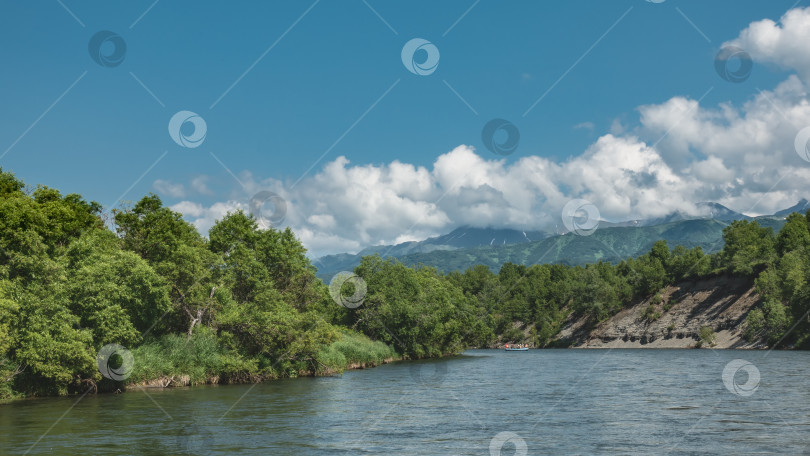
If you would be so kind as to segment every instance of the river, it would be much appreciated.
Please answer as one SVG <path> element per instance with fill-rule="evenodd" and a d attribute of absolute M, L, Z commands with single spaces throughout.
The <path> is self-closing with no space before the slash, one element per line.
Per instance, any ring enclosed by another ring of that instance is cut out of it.
<path fill-rule="evenodd" d="M 771 351 L 614 349 L 610 350 L 533 350 L 526 352 L 471 350 L 461 356 L 437 361 L 395 363 L 368 370 L 350 371 L 335 377 L 290 379 L 254 385 L 211 386 L 143 391 L 135 389 L 124 394 L 24 400 L 0 407 L 0 454 L 124 454 L 147 455 L 183 454 L 216 455 L 244 454 L 271 455 L 397 454 L 430 455 L 641 454 L 798 454 L 810 452 L 810 352 Z"/>

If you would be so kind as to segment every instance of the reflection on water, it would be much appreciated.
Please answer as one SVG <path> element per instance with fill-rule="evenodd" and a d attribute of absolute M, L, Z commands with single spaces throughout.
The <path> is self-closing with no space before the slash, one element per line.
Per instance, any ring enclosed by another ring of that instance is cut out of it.
<path fill-rule="evenodd" d="M 525 352 L 473 350 L 460 357 L 438 361 L 392 364 L 368 370 L 346 372 L 342 377 L 294 379 L 260 384 L 126 392 L 126 394 L 28 400 L 0 407 L 0 454 L 93 454 L 130 454 L 153 455 L 178 454 L 434 454 L 438 455 L 537 454 L 735 454 L 768 453 L 799 454 L 810 451 L 810 352 L 789 352 L 682 350 L 536 350 Z M 724 369 L 740 358 L 754 366 L 760 375 L 757 385 L 748 381 L 747 373 L 732 371 L 730 388 Z"/>

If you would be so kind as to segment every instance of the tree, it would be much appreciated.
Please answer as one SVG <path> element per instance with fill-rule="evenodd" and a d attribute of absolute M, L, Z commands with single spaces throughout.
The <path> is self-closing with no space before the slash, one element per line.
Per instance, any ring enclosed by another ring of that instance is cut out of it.
<path fill-rule="evenodd" d="M 20 292 L 15 294 L 15 299 L 19 304 L 19 325 L 14 344 L 9 351 L 11 360 L 23 366 L 23 371 L 14 378 L 14 389 L 36 395 L 47 394 L 65 394 L 78 388 L 83 380 L 99 379 L 100 375 L 97 370 L 91 330 L 80 328 L 80 319 L 70 312 L 64 295 L 55 290 L 42 289 L 38 293 Z"/>
<path fill-rule="evenodd" d="M 163 206 L 159 196 L 149 195 L 142 199 L 132 208 L 114 211 L 114 218 L 117 232 L 125 249 L 140 255 L 165 280 L 170 289 L 169 293 L 174 309 L 172 317 L 168 319 L 170 327 L 189 333 L 225 298 L 216 292 L 221 261 L 220 257 L 209 249 L 205 239 L 199 234 L 194 226 L 182 219 L 182 215 Z"/>
<path fill-rule="evenodd" d="M 775 258 L 774 240 L 773 231 L 769 228 L 761 227 L 756 221 L 736 220 L 722 230 L 725 243 L 722 253 L 723 260 L 729 271 L 736 274 L 751 275 L 771 263 Z"/>
<path fill-rule="evenodd" d="M 608 263 L 601 262 L 594 265 L 589 265 L 582 269 L 574 285 L 574 309 L 577 314 L 586 315 L 598 321 L 603 320 L 622 308 L 620 281 L 615 276 L 613 267 Z"/>
<path fill-rule="evenodd" d="M 291 303 L 298 311 L 325 310 L 323 305 L 327 300 L 326 289 L 316 277 L 314 268 L 306 255 L 306 250 L 289 228 L 279 232 L 272 228 L 262 230 L 253 216 L 239 211 L 228 214 L 210 229 L 211 250 L 223 256 L 226 263 L 232 266 L 239 264 L 242 269 L 254 269 L 253 273 L 234 277 L 236 288 L 235 293 L 237 300 L 248 300 L 248 295 L 260 282 L 271 286 L 280 291 L 285 301 Z M 253 284 L 248 283 L 248 276 L 258 281 Z M 256 276 L 257 272 L 261 277 Z"/>
<path fill-rule="evenodd" d="M 806 218 L 798 213 L 792 213 L 786 218 L 786 222 L 776 237 L 775 244 L 775 248 L 778 255 L 782 256 L 789 252 L 796 250 L 806 250 L 810 245 L 810 229 L 808 229 L 808 222 Z"/>
<path fill-rule="evenodd" d="M 377 255 L 364 257 L 354 272 L 367 282 L 367 295 L 363 304 L 353 312 L 353 323 L 371 338 L 394 345 L 398 351 L 411 358 L 432 357 L 456 353 L 466 347 L 471 342 L 486 339 L 488 330 L 475 310 L 475 300 L 464 295 L 463 291 L 438 274 L 435 269 L 426 267 L 409 268 L 392 259 L 383 260 Z"/>
<path fill-rule="evenodd" d="M 255 219 L 239 210 L 216 222 L 209 232 L 211 249 L 224 260 L 218 271 L 220 281 L 229 292 L 216 321 L 222 332 L 223 339 L 229 342 L 233 348 L 253 356 L 268 356 L 283 366 L 295 360 L 314 359 L 321 347 L 337 339 L 336 329 L 310 308 L 313 301 L 326 301 L 325 288 L 316 289 L 320 282 L 302 284 L 296 289 L 296 280 L 308 281 L 306 274 L 313 274 L 308 259 L 304 256 L 305 250 L 290 231 L 260 230 Z"/>
<path fill-rule="evenodd" d="M 48 234 L 46 228 L 49 223 L 46 216 L 35 201 L 21 192 L 14 192 L 0 199 L 0 273 L 4 277 L 26 281 L 38 281 L 47 282 L 56 276 L 55 271 L 57 267 L 51 257 L 52 251 L 46 241 Z"/>
<path fill-rule="evenodd" d="M 130 346 L 140 341 L 141 333 L 157 324 L 172 307 L 166 283 L 144 260 L 134 253 L 120 250 L 115 235 L 106 229 L 98 229 L 85 235 L 70 246 L 66 256 L 67 281 L 66 285 L 71 311 L 80 318 L 81 327 L 92 329 L 96 349 L 110 342 Z"/>
<path fill-rule="evenodd" d="M 98 229 L 103 228 L 103 223 L 100 217 L 102 206 L 95 202 L 88 203 L 83 200 L 80 195 L 72 194 L 62 197 L 59 191 L 43 186 L 38 186 L 33 193 L 33 199 L 48 222 L 44 225 L 39 227 L 39 232 L 45 242 L 51 249 L 64 248 L 72 241 L 79 238 L 83 233 L 91 229 Z"/>
<path fill-rule="evenodd" d="M 23 182 L 17 178 L 13 173 L 5 171 L 0 166 L 0 196 L 6 197 L 18 193 L 22 193 L 22 191 L 25 186 Z"/>
<path fill-rule="evenodd" d="M 766 299 L 761 308 L 753 309 L 748 315 L 746 319 L 746 330 L 745 334 L 747 339 L 752 342 L 759 338 L 764 338 L 771 345 L 778 343 L 783 337 L 790 324 L 791 320 L 789 315 L 785 306 L 777 301 L 770 299 Z"/>
<path fill-rule="evenodd" d="M 659 256 L 652 255 L 648 253 L 639 257 L 635 260 L 629 259 L 625 261 L 628 272 L 628 282 L 632 287 L 634 296 L 638 298 L 645 298 L 653 294 L 670 283 L 667 272 Z"/>
<path fill-rule="evenodd" d="M 692 249 L 687 249 L 679 244 L 673 249 L 666 268 L 671 279 L 676 282 L 690 278 L 705 276 L 710 272 L 710 261 L 699 246 Z"/>
<path fill-rule="evenodd" d="M 15 362 L 12 358 L 11 349 L 17 345 L 20 312 L 19 304 L 10 298 L 11 292 L 13 286 L 12 282 L 5 280 L 0 280 L 0 401 L 6 400 L 12 397 L 14 393 L 11 386 L 15 376 L 21 373 L 24 368 L 22 364 Z"/>

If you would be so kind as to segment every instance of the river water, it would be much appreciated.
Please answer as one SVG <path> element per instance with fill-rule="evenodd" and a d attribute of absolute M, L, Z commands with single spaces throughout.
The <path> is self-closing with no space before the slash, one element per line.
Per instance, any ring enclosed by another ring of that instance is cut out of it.
<path fill-rule="evenodd" d="M 254 385 L 213 386 L 147 391 L 133 390 L 124 394 L 26 400 L 0 406 L 0 454 L 124 454 L 147 455 L 183 454 L 332 455 L 337 454 L 440 455 L 629 454 L 810 454 L 810 353 L 785 351 L 615 350 L 532 350 L 524 353 L 474 349 L 458 357 L 437 361 L 396 363 L 366 370 L 347 372 L 340 377 L 291 379 Z"/>

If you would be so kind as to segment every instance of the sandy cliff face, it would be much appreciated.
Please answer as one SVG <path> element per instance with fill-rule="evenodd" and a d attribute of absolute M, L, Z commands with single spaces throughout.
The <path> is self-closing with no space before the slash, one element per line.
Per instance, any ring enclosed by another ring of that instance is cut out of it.
<path fill-rule="evenodd" d="M 751 279 L 718 277 L 702 280 L 685 282 L 665 288 L 659 295 L 635 304 L 593 328 L 587 328 L 585 319 L 570 319 L 557 337 L 561 341 L 570 341 L 572 347 L 585 348 L 688 348 L 695 347 L 701 339 L 701 328 L 708 327 L 713 332 L 714 348 L 760 348 L 761 344 L 750 344 L 743 338 L 744 322 L 748 313 L 759 301 Z M 709 344 L 703 342 L 703 347 L 710 348 Z M 704 328 L 704 334 L 711 333 Z"/>

